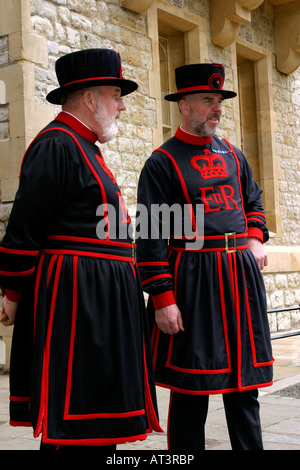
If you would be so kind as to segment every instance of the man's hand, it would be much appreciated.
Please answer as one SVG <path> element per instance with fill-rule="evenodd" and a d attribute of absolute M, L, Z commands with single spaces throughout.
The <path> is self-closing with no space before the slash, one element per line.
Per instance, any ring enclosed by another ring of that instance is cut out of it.
<path fill-rule="evenodd" d="M 260 240 L 257 239 L 253 237 L 249 237 L 248 240 L 248 245 L 256 260 L 260 270 L 262 270 L 268 263 L 268 257 L 264 247 Z"/>
<path fill-rule="evenodd" d="M 14 324 L 16 314 L 18 306 L 18 302 L 13 302 L 9 300 L 8 300 L 6 296 L 5 295 L 2 301 L 2 305 L 0 308 L 0 315 L 5 314 L 6 314 L 7 318 L 8 319 L 4 321 L 3 320 L 2 325 L 6 326 L 10 326 Z"/>
<path fill-rule="evenodd" d="M 184 331 L 184 329 L 181 312 L 175 303 L 166 307 L 164 307 L 155 311 L 155 316 L 156 322 L 160 330 L 165 333 L 171 335 L 176 334 L 180 331 Z"/>

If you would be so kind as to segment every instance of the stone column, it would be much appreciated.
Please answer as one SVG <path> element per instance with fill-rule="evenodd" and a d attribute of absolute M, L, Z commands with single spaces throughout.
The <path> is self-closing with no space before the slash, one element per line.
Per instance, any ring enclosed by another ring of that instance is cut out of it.
<path fill-rule="evenodd" d="M 6 139 L 0 140 L 0 156 L 1 160 L 0 171 L 0 179 L 1 203 L 13 202 L 17 188 L 21 161 L 27 146 L 41 128 L 54 117 L 54 110 L 53 106 L 35 101 L 35 84 L 34 69 L 36 63 L 46 69 L 48 65 L 48 54 L 47 39 L 31 33 L 30 0 L 0 0 L 0 37 L 7 37 L 8 53 L 7 61 L 0 69 L 0 105 L 8 106 L 9 131 Z"/>
<path fill-rule="evenodd" d="M 45 103 L 38 103 L 35 99 L 35 64 L 48 69 L 48 45 L 46 39 L 31 33 L 30 0 L 0 0 L 0 38 L 2 46 L 0 77 L 0 109 L 2 116 L 2 124 L 5 124 L 5 132 L 0 132 L 0 240 L 3 236 L 18 185 L 21 161 L 27 147 L 41 128 L 54 118 L 54 107 Z M 9 370 L 12 328 L 6 328 L 0 324 L 0 368 L 5 372 Z"/>

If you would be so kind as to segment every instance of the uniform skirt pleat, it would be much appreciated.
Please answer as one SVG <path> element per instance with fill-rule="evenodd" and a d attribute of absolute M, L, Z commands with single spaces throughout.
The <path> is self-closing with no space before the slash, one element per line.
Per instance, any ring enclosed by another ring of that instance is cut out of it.
<path fill-rule="evenodd" d="M 154 323 L 153 305 L 150 300 L 148 307 L 152 330 L 152 340 L 156 381 L 160 385 L 186 393 L 198 394 L 223 393 L 270 385 L 272 381 L 272 366 L 273 362 L 263 280 L 252 253 L 247 248 L 230 254 L 223 252 L 198 252 L 172 251 L 169 259 L 174 279 L 176 302 L 182 314 L 185 331 L 172 336 L 166 335 L 159 331 Z"/>

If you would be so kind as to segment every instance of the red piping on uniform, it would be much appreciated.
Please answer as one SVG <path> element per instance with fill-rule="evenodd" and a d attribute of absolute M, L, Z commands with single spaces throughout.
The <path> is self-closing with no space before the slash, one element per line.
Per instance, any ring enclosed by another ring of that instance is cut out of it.
<path fill-rule="evenodd" d="M 9 422 L 10 426 L 15 427 L 32 427 L 32 423 L 31 422 L 27 422 L 17 421 L 10 420 Z"/>
<path fill-rule="evenodd" d="M 248 217 L 248 223 L 250 221 L 254 221 L 262 223 L 262 221 L 260 219 L 252 217 Z"/>
<path fill-rule="evenodd" d="M 70 339 L 70 343 L 67 374 L 66 393 L 65 405 L 64 410 L 64 414 L 63 418 L 66 420 L 81 420 L 88 419 L 111 418 L 123 418 L 128 417 L 139 416 L 145 414 L 145 410 L 144 409 L 127 412 L 115 413 L 101 413 L 79 414 L 70 414 L 69 411 L 70 405 L 71 387 L 73 367 L 74 348 L 75 340 L 76 325 L 77 313 L 77 277 L 78 257 L 74 255 L 73 262 L 73 289 L 72 312 L 72 319 Z"/>
<path fill-rule="evenodd" d="M 14 396 L 10 396 L 9 399 L 10 401 L 15 402 L 26 402 L 26 401 L 30 402 L 30 397 L 24 397 Z"/>
<path fill-rule="evenodd" d="M 70 445 L 89 446 L 97 446 L 119 444 L 130 442 L 133 442 L 137 440 L 145 440 L 147 437 L 147 433 L 138 435 L 119 438 L 105 438 L 83 439 L 56 439 L 48 438 L 43 436 L 42 442 L 44 443 L 60 445 L 67 445 L 72 444 Z"/>
<path fill-rule="evenodd" d="M 252 355 L 253 365 L 255 367 L 269 366 L 273 364 L 273 358 L 271 361 L 261 362 L 257 362 L 256 351 L 254 337 L 252 324 L 250 307 L 248 293 L 245 276 L 245 272 L 244 274 L 245 295 L 246 297 L 246 311 L 248 323 L 250 342 Z"/>
<path fill-rule="evenodd" d="M 237 167 L 237 171 L 238 181 L 240 191 L 241 203 L 242 210 L 245 220 L 245 227 L 244 231 L 246 232 L 247 228 L 247 220 L 244 208 L 243 202 L 243 198 L 241 185 L 240 174 L 240 166 L 239 161 L 237 157 L 235 152 L 234 152 L 232 144 L 227 140 L 225 138 L 224 140 L 228 145 L 235 159 Z"/>
<path fill-rule="evenodd" d="M 242 386 L 241 375 L 241 328 L 240 307 L 239 296 L 238 285 L 237 272 L 236 257 L 235 253 L 231 255 L 232 257 L 234 268 L 234 282 L 232 288 L 234 291 L 234 299 L 236 318 L 237 341 L 237 376 L 239 390 Z"/>
<path fill-rule="evenodd" d="M 66 417 L 69 413 L 70 397 L 71 392 L 72 370 L 73 360 L 75 337 L 76 326 L 77 310 L 77 274 L 78 260 L 78 256 L 74 256 L 73 261 L 73 288 L 72 311 L 72 316 L 70 336 L 70 343 L 69 353 L 67 374 L 66 391 L 66 395 L 64 411 L 64 420 Z"/>
<path fill-rule="evenodd" d="M 174 335 L 170 336 L 167 359 L 165 366 L 171 369 L 182 372 L 186 373 L 197 374 L 206 374 L 210 375 L 224 373 L 228 373 L 232 371 L 231 367 L 229 347 L 228 333 L 227 329 L 225 308 L 222 277 L 221 267 L 218 259 L 219 276 L 221 275 L 221 279 L 219 277 L 220 287 L 220 291 L 222 291 L 223 297 L 223 305 L 222 302 L 222 296 L 221 294 L 222 313 L 222 317 L 224 329 L 225 342 L 227 354 L 227 358 L 228 364 L 227 368 L 219 369 L 211 369 L 207 370 L 203 369 L 197 369 L 185 368 L 173 365 L 171 363 Z M 174 268 L 175 299 L 176 297 L 177 279 L 178 269 L 181 253 L 178 253 Z M 218 252 L 217 256 L 220 254 Z"/>
<path fill-rule="evenodd" d="M 129 248 L 133 247 L 132 246 L 132 244 L 127 242 L 121 242 L 109 240 L 94 239 L 90 238 L 82 237 L 69 236 L 61 235 L 48 235 L 46 238 L 50 240 L 56 240 L 71 241 L 83 243 L 100 244 L 122 247 Z"/>
<path fill-rule="evenodd" d="M 98 183 L 100 187 L 103 202 L 104 210 L 104 218 L 108 227 L 107 236 L 108 239 L 109 237 L 109 231 L 110 223 L 107 214 L 107 200 L 106 195 L 103 184 L 100 178 L 87 157 L 84 151 L 77 138 L 69 131 L 60 127 L 52 127 L 54 128 L 47 129 L 38 134 L 31 144 L 32 145 L 35 140 L 40 136 L 48 132 L 53 131 L 60 131 L 65 133 L 69 135 L 76 143 L 79 148 L 86 163 L 94 177 Z M 23 161 L 24 161 L 25 156 L 27 153 L 30 147 L 29 146 L 24 156 Z"/>
<path fill-rule="evenodd" d="M 266 219 L 265 214 L 261 212 L 249 212 L 251 213 L 247 213 L 246 216 L 248 217 L 254 215 L 258 215 L 262 217 L 264 219 Z"/>
<path fill-rule="evenodd" d="M 34 343 L 35 333 L 36 317 L 37 307 L 38 295 L 40 284 L 40 282 L 42 267 L 45 255 L 42 255 L 39 261 L 35 283 L 34 290 L 34 315 L 33 322 L 34 320 L 33 329 L 33 341 Z"/>
<path fill-rule="evenodd" d="M 195 239 L 200 240 L 204 240 L 202 241 L 209 240 L 224 240 L 225 238 L 225 234 L 221 234 L 219 235 L 208 235 L 195 237 Z M 235 238 L 242 238 L 247 237 L 247 233 L 245 232 L 246 233 L 241 233 L 235 234 Z M 188 238 L 183 237 L 175 237 L 171 236 L 170 238 L 178 239 L 182 239 L 184 240 Z M 228 237 L 230 240 L 233 239 L 233 235 L 229 235 L 231 236 Z"/>
<path fill-rule="evenodd" d="M 16 277 L 26 276 L 31 274 L 35 271 L 35 267 L 34 267 L 29 270 L 18 272 L 12 272 L 8 271 L 0 270 L 0 275 L 11 277 L 15 276 Z"/>
<path fill-rule="evenodd" d="M 44 352 L 42 380 L 41 387 L 40 408 L 36 428 L 34 434 L 35 437 L 38 437 L 43 427 L 43 434 L 46 438 L 47 434 L 48 406 L 48 394 L 49 368 L 50 346 L 51 341 L 53 321 L 59 280 L 63 260 L 63 256 L 59 256 L 56 268 L 52 296 L 51 300 L 50 311 L 47 330 L 46 341 Z"/>
<path fill-rule="evenodd" d="M 189 206 L 189 210 L 192 226 L 193 232 L 197 234 L 195 235 L 198 236 L 198 233 L 194 215 L 191 201 L 184 181 L 183 177 L 177 164 L 175 160 L 171 154 L 165 150 L 164 149 L 160 149 L 159 151 L 166 154 L 169 157 L 173 164 L 179 179 L 185 198 Z"/>
<path fill-rule="evenodd" d="M 217 253 L 218 274 L 219 278 L 220 298 L 222 315 L 224 332 L 226 350 L 228 363 L 228 368 L 230 372 L 232 372 L 231 363 L 228 333 L 226 311 L 225 301 L 224 290 L 223 278 L 222 269 L 221 257 L 220 253 Z"/>
<path fill-rule="evenodd" d="M 39 251 L 27 250 L 22 250 L 7 248 L 0 246 L 0 252 L 11 254 L 26 256 L 37 256 L 39 253 Z"/>
<path fill-rule="evenodd" d="M 126 418 L 131 417 L 140 416 L 145 414 L 145 409 L 140 409 L 142 410 L 137 410 L 129 412 L 111 413 L 103 413 L 81 414 L 76 414 L 68 415 L 64 414 L 64 419 L 67 420 L 75 420 L 96 419 L 113 419 Z"/>
<path fill-rule="evenodd" d="M 151 432 L 153 430 L 157 432 L 163 432 L 163 431 L 158 422 L 154 408 L 150 390 L 149 385 L 146 356 L 145 349 L 145 341 L 143 341 L 143 350 L 144 372 L 144 376 L 145 398 L 146 410 L 149 426 L 148 432 Z"/>
<path fill-rule="evenodd" d="M 243 386 L 239 388 L 236 387 L 218 390 L 209 390 L 205 391 L 193 390 L 181 389 L 181 388 L 168 385 L 160 383 L 161 382 L 156 382 L 156 385 L 165 388 L 185 394 L 196 395 L 210 395 L 228 393 L 234 392 L 241 391 L 251 390 L 259 388 L 268 387 L 272 385 L 274 381 L 270 381 L 272 382 L 245 386 Z"/>
<path fill-rule="evenodd" d="M 226 248 L 207 248 L 194 250 L 181 247 L 176 247 L 172 246 L 171 248 L 170 246 L 170 251 L 195 252 L 195 253 L 204 252 L 225 252 L 226 250 Z M 236 250 L 241 250 L 249 248 L 248 247 L 248 243 L 247 245 L 238 246 L 237 245 Z"/>
<path fill-rule="evenodd" d="M 195 369 L 185 368 L 173 365 L 169 364 L 171 363 L 166 363 L 165 367 L 181 372 L 201 375 L 202 374 L 209 375 L 213 375 L 217 374 L 228 373 L 232 371 L 229 367 L 222 369 L 207 369 L 209 370 L 201 369 Z M 170 338 L 173 339 L 173 336 Z M 170 342 L 171 344 L 171 339 Z"/>
<path fill-rule="evenodd" d="M 159 274 L 161 275 L 157 275 L 150 278 L 141 282 L 142 286 L 143 286 L 151 282 L 153 282 L 159 279 L 164 278 L 172 278 L 172 275 L 170 274 Z"/>
<path fill-rule="evenodd" d="M 48 266 L 47 273 L 47 288 L 48 288 L 52 272 L 53 268 L 53 267 L 58 256 L 57 254 L 52 256 Z"/>
<path fill-rule="evenodd" d="M 131 262 L 134 260 L 130 257 L 128 257 L 116 255 L 100 253 L 96 253 L 87 251 L 72 250 L 58 249 L 41 249 L 42 253 L 46 253 L 62 255 L 66 255 L 83 256 L 101 258 L 115 260 L 122 261 Z"/>
<path fill-rule="evenodd" d="M 148 262 L 143 262 L 137 263 L 137 267 L 146 266 L 169 266 L 169 264 L 168 262 L 154 261 L 150 261 Z"/>
<path fill-rule="evenodd" d="M 94 143 L 97 141 L 97 135 L 89 128 L 74 116 L 66 112 L 60 112 L 56 118 L 55 119 L 55 120 L 63 123 L 66 124 L 73 129 L 77 133 L 81 136 Z"/>

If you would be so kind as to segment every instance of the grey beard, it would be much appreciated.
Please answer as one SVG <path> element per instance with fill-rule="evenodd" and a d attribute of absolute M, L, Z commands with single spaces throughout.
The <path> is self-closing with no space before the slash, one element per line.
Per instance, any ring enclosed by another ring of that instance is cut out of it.
<path fill-rule="evenodd" d="M 215 126 L 215 127 L 213 130 L 206 127 L 207 121 L 212 117 L 216 115 L 211 115 L 209 116 L 208 116 L 207 120 L 203 122 L 199 122 L 194 125 L 193 128 L 196 133 L 200 136 L 205 138 L 210 137 L 214 135 L 217 129 L 219 124 Z M 218 114 L 218 118 L 220 122 L 220 117 Z"/>

